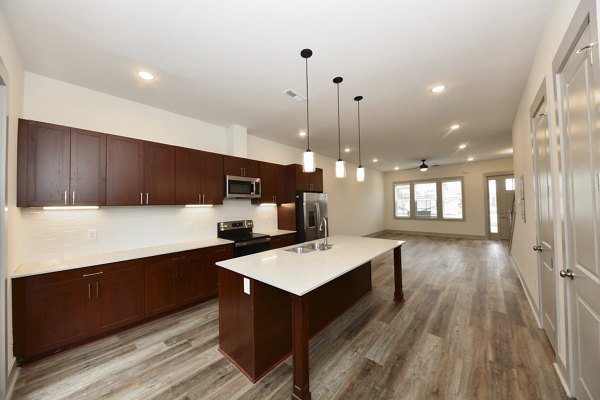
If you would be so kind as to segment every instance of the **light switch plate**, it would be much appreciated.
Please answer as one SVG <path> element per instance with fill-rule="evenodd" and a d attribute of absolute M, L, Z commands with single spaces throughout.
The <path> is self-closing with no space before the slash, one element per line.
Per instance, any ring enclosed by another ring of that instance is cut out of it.
<path fill-rule="evenodd" d="M 247 278 L 243 278 L 243 284 L 244 288 L 243 289 L 245 294 L 250 294 L 250 280 Z"/>

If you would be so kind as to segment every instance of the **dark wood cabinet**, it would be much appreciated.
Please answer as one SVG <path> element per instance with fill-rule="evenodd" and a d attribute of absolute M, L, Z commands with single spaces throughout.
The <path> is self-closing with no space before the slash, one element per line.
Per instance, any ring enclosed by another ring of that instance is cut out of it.
<path fill-rule="evenodd" d="M 107 135 L 107 174 L 106 205 L 112 206 L 140 205 L 145 204 L 144 187 L 144 142 L 141 140 L 112 135 Z"/>
<path fill-rule="evenodd" d="M 286 167 L 286 203 L 293 202 L 295 201 L 295 195 L 297 191 L 319 192 L 323 192 L 323 170 L 318 167 L 314 173 L 306 173 L 302 171 L 302 166 L 298 164 L 292 164 L 287 166 Z"/>
<path fill-rule="evenodd" d="M 143 319 L 143 263 L 139 261 L 128 261 L 106 265 L 13 279 L 14 351 L 17 359 L 24 359 L 53 351 L 65 346 L 76 344 L 103 333 Z"/>
<path fill-rule="evenodd" d="M 105 205 L 106 141 L 106 134 L 88 131 L 35 121 L 19 119 L 18 153 L 18 187 L 17 204 L 21 207 L 87 205 Z"/>
<path fill-rule="evenodd" d="M 217 295 L 219 291 L 218 272 L 218 267 L 216 266 L 216 262 L 228 259 L 233 258 L 233 245 L 221 245 L 223 246 L 218 246 L 207 249 L 206 258 L 206 288 L 207 296 L 212 296 Z"/>
<path fill-rule="evenodd" d="M 223 161 L 224 175 L 230 175 L 247 177 L 251 177 L 255 178 L 259 176 L 259 172 L 258 161 L 239 157 L 225 155 Z"/>
<path fill-rule="evenodd" d="M 223 162 L 223 155 L 185 148 L 175 147 L 175 190 L 176 194 L 175 203 L 180 205 L 193 204 L 222 204 L 224 195 Z"/>
<path fill-rule="evenodd" d="M 259 177 L 261 180 L 261 192 L 260 203 L 271 203 L 280 204 L 285 201 L 285 187 L 286 183 L 285 178 L 285 166 L 261 161 L 259 164 Z"/>
<path fill-rule="evenodd" d="M 288 234 L 279 235 L 275 236 L 271 236 L 271 249 L 275 249 L 290 246 L 296 243 L 296 233 L 290 233 Z"/>
<path fill-rule="evenodd" d="M 145 141 L 143 145 L 144 151 L 144 169 L 143 173 L 144 179 L 144 193 L 146 205 L 170 205 L 175 204 L 175 153 L 174 146 Z"/>

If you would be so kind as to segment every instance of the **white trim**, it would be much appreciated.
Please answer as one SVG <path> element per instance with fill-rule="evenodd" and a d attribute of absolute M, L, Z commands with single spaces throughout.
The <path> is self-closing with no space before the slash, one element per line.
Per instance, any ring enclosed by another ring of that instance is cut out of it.
<path fill-rule="evenodd" d="M 6 385 L 7 383 L 6 392 L 6 399 L 11 399 L 15 385 L 20 374 L 20 369 L 14 362 L 13 367 L 8 375 Z"/>
<path fill-rule="evenodd" d="M 573 396 L 569 389 L 568 385 L 559 365 L 557 363 L 553 363 L 554 368 L 556 373 L 567 396 L 573 398 Z"/>
<path fill-rule="evenodd" d="M 528 288 L 525 284 L 524 280 L 518 267 L 511 254 L 509 257 L 513 266 L 516 271 L 529 303 L 534 315 L 538 328 L 542 329 L 539 313 L 535 306 L 535 303 Z"/>

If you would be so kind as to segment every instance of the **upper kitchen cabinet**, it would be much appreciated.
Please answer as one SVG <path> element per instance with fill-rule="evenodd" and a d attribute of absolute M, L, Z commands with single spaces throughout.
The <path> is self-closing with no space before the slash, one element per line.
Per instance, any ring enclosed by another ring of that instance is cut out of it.
<path fill-rule="evenodd" d="M 255 178 L 259 176 L 259 165 L 258 161 L 249 159 L 225 155 L 223 165 L 224 175 L 230 175 Z"/>
<path fill-rule="evenodd" d="M 108 135 L 107 144 L 107 175 L 106 204 L 113 206 L 138 205 L 164 205 L 175 204 L 175 154 L 173 146 L 139 140 L 120 136 Z"/>
<path fill-rule="evenodd" d="M 223 178 L 223 155 L 185 148 L 176 147 L 175 152 L 175 182 L 176 204 L 182 205 L 191 204 L 223 204 L 224 185 Z"/>
<path fill-rule="evenodd" d="M 106 134 L 40 122 L 19 119 L 18 155 L 18 193 L 17 204 L 21 207 L 44 206 L 101 205 L 105 205 L 106 165 Z"/>
<path fill-rule="evenodd" d="M 286 166 L 286 177 L 287 187 L 286 202 L 293 202 L 295 198 L 295 191 L 323 192 L 323 170 L 318 167 L 314 173 L 304 173 L 300 164 L 293 164 Z"/>
<path fill-rule="evenodd" d="M 260 203 L 271 203 L 280 204 L 285 201 L 285 167 L 281 165 L 272 163 L 264 162 L 260 161 L 259 164 L 259 177 L 261 180 L 261 192 Z"/>

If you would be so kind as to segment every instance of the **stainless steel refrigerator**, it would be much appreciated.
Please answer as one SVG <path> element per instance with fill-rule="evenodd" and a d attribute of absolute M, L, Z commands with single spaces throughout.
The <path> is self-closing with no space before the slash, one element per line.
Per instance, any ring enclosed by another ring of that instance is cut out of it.
<path fill-rule="evenodd" d="M 328 220 L 327 193 L 296 192 L 296 227 L 298 243 L 309 241 L 325 237 L 325 229 L 328 229 L 328 223 L 322 231 L 318 230 L 322 219 Z"/>

